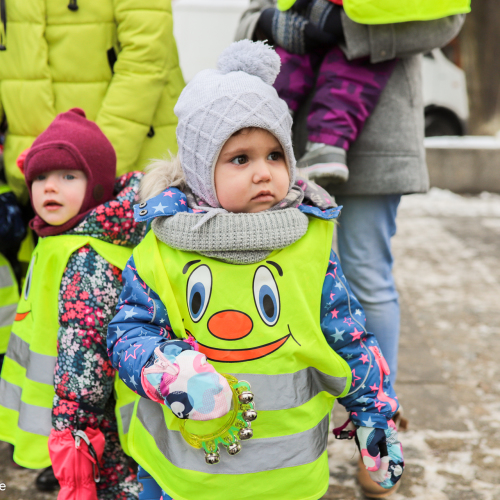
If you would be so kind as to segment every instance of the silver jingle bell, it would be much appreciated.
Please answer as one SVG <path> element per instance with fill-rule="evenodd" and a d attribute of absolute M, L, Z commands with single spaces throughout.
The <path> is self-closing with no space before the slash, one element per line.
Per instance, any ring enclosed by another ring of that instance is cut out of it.
<path fill-rule="evenodd" d="M 220 455 L 217 453 L 206 453 L 205 456 L 205 460 L 207 464 L 212 465 L 218 464 L 220 461 Z"/>
<path fill-rule="evenodd" d="M 243 419 L 248 422 L 254 421 L 257 417 L 257 413 L 255 410 L 251 409 L 244 411 L 242 414 Z"/>
<path fill-rule="evenodd" d="M 230 456 L 231 455 L 235 455 L 241 451 L 241 444 L 237 441 L 227 446 L 227 450 Z"/>
<path fill-rule="evenodd" d="M 241 393 L 238 396 L 239 401 L 244 404 L 246 404 L 250 403 L 254 400 L 254 396 L 252 392 L 246 391 Z"/>
<path fill-rule="evenodd" d="M 253 430 L 250 428 L 244 428 L 239 430 L 239 438 L 242 440 L 247 440 L 252 438 L 253 436 Z"/>

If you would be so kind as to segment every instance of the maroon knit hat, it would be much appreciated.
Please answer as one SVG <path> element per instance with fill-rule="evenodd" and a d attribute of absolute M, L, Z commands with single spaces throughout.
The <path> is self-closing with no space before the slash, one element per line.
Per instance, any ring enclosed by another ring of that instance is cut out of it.
<path fill-rule="evenodd" d="M 79 214 L 60 226 L 52 226 L 44 222 L 38 215 L 31 221 L 30 226 L 41 236 L 45 236 L 59 234 L 73 227 L 93 208 L 112 199 L 116 173 L 116 156 L 113 146 L 95 123 L 87 119 L 84 111 L 78 108 L 74 108 L 66 112 L 59 114 L 42 134 L 35 140 L 24 161 L 23 169 L 30 196 L 32 196 L 31 188 L 33 180 L 40 174 L 55 170 L 81 170 L 87 175 L 87 190 Z"/>

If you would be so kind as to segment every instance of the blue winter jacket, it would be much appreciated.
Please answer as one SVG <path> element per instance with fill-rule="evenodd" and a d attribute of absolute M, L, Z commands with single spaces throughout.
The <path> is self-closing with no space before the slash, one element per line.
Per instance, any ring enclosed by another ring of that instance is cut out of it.
<path fill-rule="evenodd" d="M 389 370 L 375 336 L 364 328 L 366 319 L 363 309 L 351 290 L 342 271 L 338 257 L 332 250 L 322 290 L 321 311 L 318 320 L 329 346 L 349 364 L 352 372 L 352 385 L 348 395 L 338 400 L 345 406 L 356 426 L 387 428 L 387 422 L 398 409 L 397 398 L 389 380 Z M 137 272 L 132 256 L 123 272 L 123 288 L 114 318 L 109 324 L 107 337 L 108 353 L 114 367 L 118 370 L 120 378 L 133 390 L 143 397 L 147 397 L 141 385 L 141 373 L 146 364 L 151 363 L 154 349 L 177 338 L 171 328 L 167 309 L 156 292 L 146 285 Z M 192 212 L 183 193 L 175 188 L 170 188 L 168 197 L 161 194 L 147 202 L 147 206 L 134 206 L 136 220 L 150 220 L 159 216 L 170 216 L 180 212 Z M 323 211 L 316 207 L 302 205 L 298 208 L 306 214 L 326 219 L 334 219 L 340 214 L 340 207 Z M 182 342 L 182 349 L 191 349 L 189 344 Z M 141 217 L 140 212 L 145 209 L 147 213 Z"/>

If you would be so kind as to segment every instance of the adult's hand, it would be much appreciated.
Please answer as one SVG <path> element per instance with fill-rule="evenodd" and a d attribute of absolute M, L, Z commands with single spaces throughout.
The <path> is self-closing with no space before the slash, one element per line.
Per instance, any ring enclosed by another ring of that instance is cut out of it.
<path fill-rule="evenodd" d="M 257 30 L 260 31 L 260 35 L 264 38 L 271 44 L 277 43 L 274 41 L 272 29 L 273 25 L 273 20 L 274 16 L 277 11 L 277 8 L 267 8 L 262 11 L 258 20 L 257 25 Z"/>
<path fill-rule="evenodd" d="M 341 19 L 341 14 L 342 8 L 328 0 L 310 0 L 308 7 L 305 14 L 306 18 L 322 32 L 330 38 L 327 39 L 329 45 L 334 45 L 339 43 L 343 38 L 343 29 Z"/>
<path fill-rule="evenodd" d="M 299 54 L 307 53 L 322 47 L 336 46 L 342 38 L 342 27 L 340 19 L 340 8 L 329 2 L 325 2 L 332 6 L 327 10 L 323 4 L 316 6 L 316 11 L 311 9 L 311 13 L 317 12 L 316 18 L 321 22 L 317 23 L 292 10 L 282 12 L 275 8 L 264 9 L 260 15 L 257 27 L 270 43 L 277 45 L 292 53 Z"/>
<path fill-rule="evenodd" d="M 296 11 L 300 11 L 305 9 L 315 0 L 296 0 L 294 4 L 291 8 Z"/>

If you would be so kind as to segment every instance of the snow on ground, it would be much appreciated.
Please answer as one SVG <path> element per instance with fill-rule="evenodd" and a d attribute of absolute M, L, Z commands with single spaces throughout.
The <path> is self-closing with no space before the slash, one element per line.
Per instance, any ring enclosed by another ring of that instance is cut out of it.
<path fill-rule="evenodd" d="M 403 197 L 398 216 L 398 232 L 393 242 L 395 257 L 395 273 L 402 304 L 402 329 L 397 393 L 410 420 L 410 431 L 401 434 L 407 466 L 399 492 L 390 498 L 424 500 L 500 500 L 500 334 L 500 195 L 487 193 L 476 196 L 460 196 L 449 191 L 433 188 L 428 194 Z M 353 443 L 330 440 L 331 487 L 325 499 L 351 500 L 362 498 L 355 482 L 357 458 Z M 337 410 L 337 424 L 345 416 Z"/>

